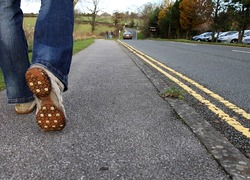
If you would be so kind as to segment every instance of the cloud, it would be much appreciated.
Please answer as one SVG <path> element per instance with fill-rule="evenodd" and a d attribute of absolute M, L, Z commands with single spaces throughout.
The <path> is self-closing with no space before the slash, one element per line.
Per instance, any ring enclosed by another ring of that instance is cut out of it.
<path fill-rule="evenodd" d="M 128 11 L 133 12 L 137 12 L 138 8 L 139 8 L 148 3 L 153 3 L 151 4 L 157 3 L 155 4 L 160 4 L 161 1 L 164 1 L 162 0 L 125 0 L 127 1 L 121 0 L 100 0 L 98 6 L 99 9 L 103 12 L 107 12 L 111 14 L 116 11 L 124 12 Z M 93 7 L 93 3 L 92 5 L 91 1 L 81 1 L 76 5 L 76 9 L 80 10 L 82 12 L 89 12 L 89 10 L 87 9 L 92 9 Z"/>
<path fill-rule="evenodd" d="M 22 0 L 21 3 L 21 8 L 24 13 L 38 13 L 40 8 L 41 3 L 40 1 L 32 0 Z"/>
<path fill-rule="evenodd" d="M 111 13 L 111 14 L 115 11 L 119 11 L 123 12 L 130 11 L 136 12 L 138 8 L 139 8 L 145 4 L 148 3 L 153 3 L 151 4 L 157 3 L 158 5 L 161 0 L 125 0 L 127 1 L 121 0 L 100 0 L 100 1 L 98 6 L 101 11 Z M 21 7 L 24 13 L 38 13 L 40 8 L 41 2 L 41 0 L 21 0 Z M 88 8 L 91 9 L 92 9 L 93 5 L 92 3 L 87 3 L 86 1 L 82 1 L 76 5 L 76 9 L 78 9 L 83 12 L 88 12 Z"/>

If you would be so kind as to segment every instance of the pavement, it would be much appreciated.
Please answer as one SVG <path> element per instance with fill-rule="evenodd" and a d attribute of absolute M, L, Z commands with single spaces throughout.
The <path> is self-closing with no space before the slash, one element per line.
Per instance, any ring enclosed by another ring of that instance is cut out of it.
<path fill-rule="evenodd" d="M 34 180 L 40 179 L 45 180 L 86 180 L 107 180 L 111 179 L 120 180 L 130 179 L 141 180 L 153 180 L 157 179 L 166 180 L 203 180 L 250 179 L 249 162 L 245 157 L 207 123 L 190 107 L 184 101 L 171 99 L 164 99 L 159 96 L 160 88 L 164 87 L 155 74 L 135 56 L 118 42 L 107 40 L 96 40 L 96 42 L 84 50 L 74 55 L 69 76 L 69 90 L 63 94 L 64 102 L 67 113 L 67 124 L 64 130 L 60 132 L 44 132 L 40 130 L 35 121 L 35 112 L 28 115 L 16 115 L 13 106 L 7 104 L 5 91 L 0 91 L 0 180 Z"/>

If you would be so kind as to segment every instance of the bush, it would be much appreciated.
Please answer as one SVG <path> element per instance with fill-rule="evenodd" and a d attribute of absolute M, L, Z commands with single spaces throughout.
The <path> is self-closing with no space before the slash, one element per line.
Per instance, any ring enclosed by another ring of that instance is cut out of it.
<path fill-rule="evenodd" d="M 137 34 L 137 39 L 145 39 L 143 34 L 140 32 Z"/>

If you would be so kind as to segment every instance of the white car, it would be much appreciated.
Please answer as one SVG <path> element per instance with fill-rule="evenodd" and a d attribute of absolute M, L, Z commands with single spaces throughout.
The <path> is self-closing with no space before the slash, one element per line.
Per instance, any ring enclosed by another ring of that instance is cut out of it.
<path fill-rule="evenodd" d="M 245 44 L 250 44 L 250 36 L 247 36 L 243 38 L 242 43 Z"/>
<path fill-rule="evenodd" d="M 192 40 L 199 41 L 207 41 L 210 35 L 211 37 L 212 33 L 213 32 L 205 32 L 199 35 L 195 36 L 194 37 L 193 35 Z"/>
<path fill-rule="evenodd" d="M 219 42 L 228 43 L 237 43 L 238 41 L 239 32 L 237 32 L 233 34 L 228 36 L 220 37 L 218 39 Z M 250 30 L 245 30 L 244 32 L 244 36 L 250 36 Z"/>
<path fill-rule="evenodd" d="M 222 32 L 219 34 L 217 42 L 221 42 L 221 41 L 224 37 L 229 36 L 233 34 L 237 33 L 237 31 L 225 31 L 227 32 Z"/>

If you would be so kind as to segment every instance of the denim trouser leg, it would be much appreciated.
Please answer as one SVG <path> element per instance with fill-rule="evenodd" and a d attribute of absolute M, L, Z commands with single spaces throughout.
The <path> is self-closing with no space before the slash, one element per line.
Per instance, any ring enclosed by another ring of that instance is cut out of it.
<path fill-rule="evenodd" d="M 71 63 L 72 58 L 73 38 L 74 15 L 73 4 L 72 0 L 41 0 L 41 7 L 37 21 L 35 31 L 34 38 L 33 57 L 32 64 L 39 64 L 44 66 L 54 74 L 57 78 L 61 80 L 64 85 L 64 90 L 67 90 L 68 79 L 68 75 Z"/>
<path fill-rule="evenodd" d="M 28 102 L 33 100 L 34 98 L 31 92 L 26 84 L 25 75 L 26 70 L 29 68 L 30 64 L 28 58 L 27 45 L 26 40 L 22 26 L 23 18 L 23 14 L 20 8 L 20 0 L 0 0 L 0 67 L 3 73 L 5 79 L 6 89 L 8 99 L 8 103 L 23 103 Z"/>

